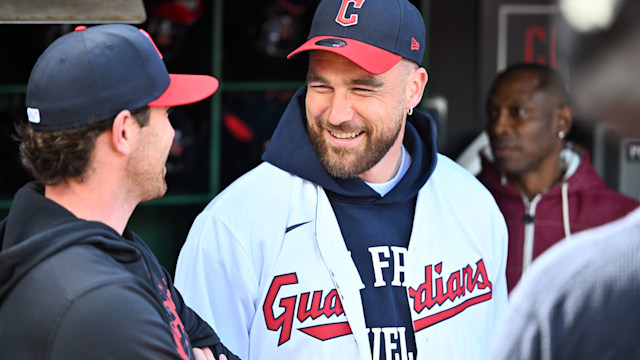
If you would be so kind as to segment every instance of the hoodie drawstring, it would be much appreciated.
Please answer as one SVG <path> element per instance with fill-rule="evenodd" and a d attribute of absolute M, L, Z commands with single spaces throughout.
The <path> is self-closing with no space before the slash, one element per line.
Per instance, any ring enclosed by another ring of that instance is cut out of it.
<path fill-rule="evenodd" d="M 561 187 L 562 193 L 562 208 L 563 222 L 565 235 L 565 239 L 569 239 L 571 234 L 570 228 L 570 224 L 568 200 L 568 182 L 563 182 Z"/>

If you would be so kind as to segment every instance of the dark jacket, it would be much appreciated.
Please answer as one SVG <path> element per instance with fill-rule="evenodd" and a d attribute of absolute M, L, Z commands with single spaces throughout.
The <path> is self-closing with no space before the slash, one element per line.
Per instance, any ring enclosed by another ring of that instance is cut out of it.
<path fill-rule="evenodd" d="M 505 218 L 509 234 L 508 260 L 506 274 L 509 291 L 517 284 L 523 272 L 523 264 L 526 260 L 525 251 L 528 242 L 532 241 L 532 260 L 554 244 L 566 237 L 565 227 L 572 233 L 598 226 L 624 216 L 638 206 L 638 202 L 607 187 L 597 174 L 591 164 L 586 150 L 579 149 L 579 163 L 574 165 L 575 170 L 567 173 L 563 180 L 528 202 L 513 184 L 501 183 L 501 175 L 492 163 L 482 153 L 482 171 L 477 177 L 492 193 Z M 563 191 L 566 191 L 566 204 L 568 212 L 568 224 L 564 222 L 563 205 Z"/>
<path fill-rule="evenodd" d="M 198 315 L 185 305 L 169 276 L 146 245 L 136 234 L 126 229 L 123 236 L 103 223 L 81 220 L 59 205 L 43 196 L 41 186 L 31 182 L 17 192 L 8 216 L 0 224 L 0 241 L 2 248 L 0 255 L 0 359 L 194 359 L 192 347 L 212 346 L 215 352 L 225 351 L 217 335 Z"/>

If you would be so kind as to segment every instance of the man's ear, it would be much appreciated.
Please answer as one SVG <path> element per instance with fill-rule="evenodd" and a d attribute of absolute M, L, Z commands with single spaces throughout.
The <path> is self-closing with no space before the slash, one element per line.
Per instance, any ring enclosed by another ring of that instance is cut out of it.
<path fill-rule="evenodd" d="M 407 108 L 416 108 L 422 99 L 426 85 L 428 81 L 428 75 L 425 68 L 421 67 L 416 68 L 409 76 L 407 80 L 407 91 L 406 98 Z"/>
<path fill-rule="evenodd" d="M 557 132 L 563 132 L 567 135 L 570 131 L 572 126 L 573 120 L 573 109 L 568 105 L 564 104 L 559 106 L 556 113 L 557 123 Z"/>
<path fill-rule="evenodd" d="M 124 155 L 130 154 L 132 149 L 133 123 L 136 122 L 129 110 L 123 110 L 117 114 L 113 122 L 111 136 L 111 142 L 115 151 Z"/>

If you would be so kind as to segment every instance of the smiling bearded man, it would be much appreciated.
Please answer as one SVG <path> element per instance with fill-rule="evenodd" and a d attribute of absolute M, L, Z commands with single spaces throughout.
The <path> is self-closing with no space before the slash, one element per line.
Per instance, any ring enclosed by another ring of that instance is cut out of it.
<path fill-rule="evenodd" d="M 421 64 L 426 45 L 423 16 L 406 0 L 323 0 L 316 10 L 307 42 L 290 55 L 310 51 L 306 84 L 293 95 L 263 155 L 264 162 L 229 186 L 195 219 L 176 266 L 176 283 L 191 306 L 216 328 L 225 329 L 222 340 L 243 359 L 412 359 L 419 358 L 483 359 L 507 300 L 505 277 L 507 234 L 503 218 L 489 192 L 470 174 L 436 150 L 434 121 L 417 109 L 429 77 Z M 216 289 L 225 289 L 226 297 L 215 296 Z"/>
<path fill-rule="evenodd" d="M 306 98 L 307 106 L 307 125 L 311 142 L 322 163 L 331 175 L 338 178 L 346 178 L 357 177 L 373 167 L 383 159 L 394 145 L 399 148 L 404 134 L 404 112 L 405 94 L 396 90 L 396 96 L 390 99 L 396 99 L 397 104 L 394 109 L 393 104 L 380 110 L 368 101 L 375 93 L 366 87 L 376 88 L 390 87 L 397 90 L 405 87 L 408 76 L 418 67 L 407 60 L 402 60 L 399 67 L 383 75 L 379 75 L 373 80 L 371 75 L 345 59 L 339 62 L 338 56 L 332 53 L 313 52 L 311 56 L 308 79 L 309 87 Z M 350 99 L 340 100 L 341 94 L 336 94 L 337 85 L 329 86 L 325 84 L 328 80 L 318 75 L 323 61 L 327 62 L 327 58 L 333 58 L 333 62 L 340 64 L 345 68 L 351 68 L 356 72 L 352 79 L 339 81 L 347 83 L 347 87 L 354 87 L 359 90 Z M 352 111 L 348 111 L 344 114 L 335 114 L 340 111 L 329 107 L 341 101 L 361 104 Z"/>

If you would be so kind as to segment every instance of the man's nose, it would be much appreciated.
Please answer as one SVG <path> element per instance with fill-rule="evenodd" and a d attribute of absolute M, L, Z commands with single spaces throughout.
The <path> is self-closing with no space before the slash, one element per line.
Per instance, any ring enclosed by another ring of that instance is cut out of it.
<path fill-rule="evenodd" d="M 337 92 L 332 95 L 328 117 L 328 120 L 331 124 L 336 125 L 352 120 L 353 116 L 353 111 L 351 102 L 347 94 Z"/>

